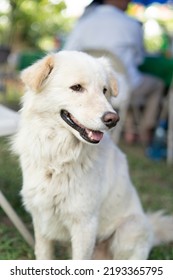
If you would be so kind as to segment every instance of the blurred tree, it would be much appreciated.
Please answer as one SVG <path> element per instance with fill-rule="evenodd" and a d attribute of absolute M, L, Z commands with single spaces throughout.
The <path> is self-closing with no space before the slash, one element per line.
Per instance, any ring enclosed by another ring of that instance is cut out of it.
<path fill-rule="evenodd" d="M 45 37 L 54 37 L 59 33 L 61 34 L 69 30 L 71 20 L 64 17 L 63 12 L 66 8 L 64 1 L 56 0 L 1 0 L 0 8 L 2 3 L 6 4 L 7 10 L 0 12 L 0 44 L 5 44 L 9 45 L 14 49 L 24 47 L 39 48 L 39 42 Z"/>

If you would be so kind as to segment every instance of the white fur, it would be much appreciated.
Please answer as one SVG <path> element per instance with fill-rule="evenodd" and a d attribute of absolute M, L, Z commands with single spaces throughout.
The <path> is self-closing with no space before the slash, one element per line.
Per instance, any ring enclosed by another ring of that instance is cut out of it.
<path fill-rule="evenodd" d="M 91 259 L 93 255 L 98 257 L 99 245 L 104 241 L 109 239 L 107 249 L 112 259 L 146 259 L 154 242 L 154 231 L 149 219 L 144 213 L 136 191 L 131 182 L 125 155 L 113 143 L 101 118 L 105 112 L 114 112 L 111 105 L 103 94 L 102 90 L 105 85 L 109 92 L 117 90 L 111 84 L 111 69 L 103 60 L 93 58 L 83 53 L 62 51 L 38 62 L 24 71 L 22 78 L 26 86 L 26 91 L 23 101 L 23 107 L 21 113 L 21 122 L 19 131 L 14 139 L 13 149 L 19 155 L 23 174 L 23 187 L 21 192 L 26 209 L 32 214 L 36 240 L 35 253 L 37 259 L 48 259 L 53 258 L 53 240 L 72 241 L 72 259 Z M 78 132 L 65 123 L 60 114 L 61 109 L 68 110 L 82 125 L 94 130 L 104 131 L 104 136 L 99 144 L 90 144 L 83 139 Z M 85 90 L 81 92 L 75 92 L 69 88 L 74 84 L 83 84 Z"/>

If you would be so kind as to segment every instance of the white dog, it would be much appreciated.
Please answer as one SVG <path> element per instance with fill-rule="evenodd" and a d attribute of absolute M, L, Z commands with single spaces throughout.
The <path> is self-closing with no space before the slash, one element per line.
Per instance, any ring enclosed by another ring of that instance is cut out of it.
<path fill-rule="evenodd" d="M 63 51 L 56 54 L 49 55 L 23 71 L 21 76 L 26 88 L 26 93 L 23 99 L 23 107 L 21 113 L 21 122 L 19 131 L 14 139 L 13 148 L 19 156 L 23 173 L 23 183 L 22 194 L 25 207 L 32 215 L 35 233 L 35 254 L 37 259 L 53 259 L 53 240 L 68 241 L 72 242 L 72 259 L 110 258 L 115 259 L 146 259 L 152 247 L 162 242 L 168 242 L 173 240 L 173 217 L 164 215 L 160 212 L 150 215 L 145 215 L 136 191 L 131 182 L 125 156 L 113 143 L 107 131 L 116 125 L 119 118 L 109 102 L 111 95 L 117 95 L 117 85 L 110 66 L 104 58 L 94 58 L 81 52 L 69 51 Z"/>

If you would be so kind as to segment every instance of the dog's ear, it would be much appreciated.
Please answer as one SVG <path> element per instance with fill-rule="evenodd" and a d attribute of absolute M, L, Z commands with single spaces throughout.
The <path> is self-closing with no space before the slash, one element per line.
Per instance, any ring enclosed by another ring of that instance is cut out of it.
<path fill-rule="evenodd" d="M 52 71 L 54 66 L 54 55 L 49 55 L 38 61 L 21 72 L 21 79 L 24 84 L 36 93 L 40 91 L 44 83 L 47 79 Z"/>
<path fill-rule="evenodd" d="M 111 92 L 112 96 L 117 96 L 118 94 L 118 83 L 116 78 L 116 74 L 112 67 L 110 62 L 107 58 L 103 57 L 102 57 L 100 58 L 99 59 L 99 60 L 102 64 L 106 70 L 108 74 L 109 84 L 110 84 Z"/>
<path fill-rule="evenodd" d="M 113 69 L 110 73 L 109 71 L 109 77 L 111 90 L 112 96 L 116 97 L 118 95 L 119 91 L 117 79 L 116 80 L 115 73 L 114 74 Z"/>

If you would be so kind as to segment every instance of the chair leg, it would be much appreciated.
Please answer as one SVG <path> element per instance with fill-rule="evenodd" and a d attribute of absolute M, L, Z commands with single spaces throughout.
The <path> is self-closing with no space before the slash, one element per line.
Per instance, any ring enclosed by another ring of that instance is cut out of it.
<path fill-rule="evenodd" d="M 1 191 L 0 192 L 0 205 L 1 207 L 4 211 L 15 226 L 23 237 L 28 244 L 33 248 L 34 248 L 34 240 L 32 236 L 22 221 L 11 206 Z"/>

